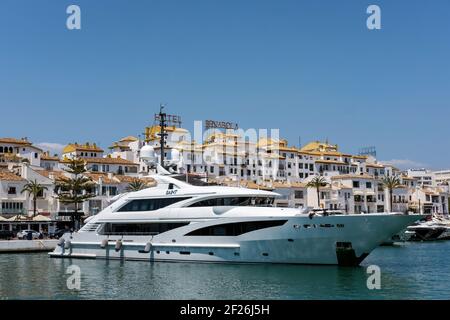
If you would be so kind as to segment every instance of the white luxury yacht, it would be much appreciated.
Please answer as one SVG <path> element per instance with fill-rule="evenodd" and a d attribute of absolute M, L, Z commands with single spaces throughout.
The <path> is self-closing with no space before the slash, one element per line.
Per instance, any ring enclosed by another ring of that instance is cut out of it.
<path fill-rule="evenodd" d="M 214 186 L 194 186 L 165 175 L 157 174 L 153 176 L 158 186 L 125 194 L 98 214 L 90 218 L 79 232 L 64 235 L 50 256 L 61 258 L 91 258 L 157 261 L 225 262 L 238 263 L 270 263 L 359 265 L 369 253 L 387 239 L 423 217 L 419 215 L 389 214 L 339 214 L 322 211 L 307 212 L 292 208 L 277 208 L 272 206 L 276 193 L 245 188 Z"/>
<path fill-rule="evenodd" d="M 423 241 L 446 240 L 450 240 L 450 221 L 448 218 L 436 216 L 432 215 L 433 216 L 429 216 L 429 220 L 416 223 L 413 225 L 408 227 L 404 235 L 405 240 L 410 241 Z"/>

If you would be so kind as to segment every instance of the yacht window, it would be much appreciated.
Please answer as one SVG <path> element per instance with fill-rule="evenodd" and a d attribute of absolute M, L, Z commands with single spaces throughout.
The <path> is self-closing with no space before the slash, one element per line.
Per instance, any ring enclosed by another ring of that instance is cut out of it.
<path fill-rule="evenodd" d="M 181 201 L 186 200 L 191 198 L 189 197 L 178 197 L 176 198 L 165 198 L 147 199 L 143 199 L 133 200 L 121 207 L 117 212 L 126 212 L 147 211 L 151 211 L 160 209 Z"/>
<path fill-rule="evenodd" d="M 103 235 L 154 235 L 169 231 L 170 230 L 185 226 L 189 224 L 189 222 L 183 222 L 179 223 L 106 223 L 99 233 Z"/>
<path fill-rule="evenodd" d="M 213 198 L 200 201 L 190 205 L 189 207 L 202 207 L 223 206 L 272 206 L 275 198 L 263 197 L 228 197 L 226 198 Z"/>
<path fill-rule="evenodd" d="M 284 225 L 288 220 L 269 220 L 267 221 L 254 221 L 234 223 L 225 224 L 210 226 L 205 228 L 197 229 L 185 235 L 187 236 L 237 236 L 254 231 L 262 229 Z"/>

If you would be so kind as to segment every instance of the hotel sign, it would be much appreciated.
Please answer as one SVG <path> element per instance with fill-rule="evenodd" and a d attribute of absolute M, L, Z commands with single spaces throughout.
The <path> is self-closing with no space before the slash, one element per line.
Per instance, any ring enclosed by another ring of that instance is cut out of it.
<path fill-rule="evenodd" d="M 239 128 L 237 123 L 220 121 L 206 120 L 205 121 L 205 129 L 229 129 L 236 130 Z"/>
<path fill-rule="evenodd" d="M 166 124 L 169 126 L 176 126 L 180 127 L 182 122 L 181 120 L 181 116 L 175 115 L 166 115 L 165 118 Z M 158 124 L 161 120 L 161 118 L 159 114 L 155 114 L 154 118 L 157 123 L 158 121 Z"/>

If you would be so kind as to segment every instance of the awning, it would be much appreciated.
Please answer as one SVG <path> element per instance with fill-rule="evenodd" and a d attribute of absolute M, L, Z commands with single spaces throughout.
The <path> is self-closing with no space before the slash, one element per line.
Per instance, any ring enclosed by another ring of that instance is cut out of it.
<path fill-rule="evenodd" d="M 6 220 L 9 221 L 18 221 L 16 222 L 23 221 L 31 221 L 31 219 L 29 217 L 21 215 L 17 215 L 12 217 Z"/>
<path fill-rule="evenodd" d="M 51 219 L 42 215 L 38 215 L 34 217 L 33 220 L 33 221 L 46 222 L 50 222 L 51 220 Z"/>

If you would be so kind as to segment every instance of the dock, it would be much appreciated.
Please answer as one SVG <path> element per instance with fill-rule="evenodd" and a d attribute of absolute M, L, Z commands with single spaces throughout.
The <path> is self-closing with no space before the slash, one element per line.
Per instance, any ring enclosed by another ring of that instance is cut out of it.
<path fill-rule="evenodd" d="M 2 240 L 0 243 L 0 253 L 15 253 L 36 252 L 46 252 L 54 250 L 57 245 L 58 240 Z"/>

